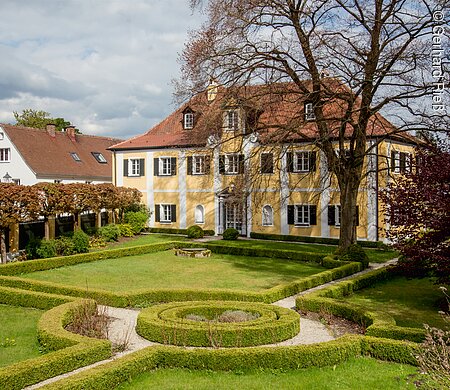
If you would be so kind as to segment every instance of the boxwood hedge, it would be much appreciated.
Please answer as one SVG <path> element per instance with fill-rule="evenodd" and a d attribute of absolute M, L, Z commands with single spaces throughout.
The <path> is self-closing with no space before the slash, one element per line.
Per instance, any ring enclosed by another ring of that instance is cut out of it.
<path fill-rule="evenodd" d="M 136 331 L 143 337 L 151 341 L 172 345 L 218 347 L 242 347 L 276 343 L 293 337 L 300 332 L 300 317 L 295 311 L 267 304 L 242 302 L 196 301 L 198 302 L 174 302 L 167 304 L 154 306 L 143 310 L 138 317 Z M 214 321 L 207 321 L 203 322 L 186 319 L 186 314 L 193 314 L 211 318 L 228 310 L 241 310 L 246 312 L 259 314 L 259 318 L 250 321 L 226 323 Z"/>
<path fill-rule="evenodd" d="M 349 280 L 340 282 L 327 288 L 301 296 L 296 299 L 296 306 L 298 310 L 312 311 L 317 312 L 323 310 L 330 313 L 350 320 L 362 324 L 366 327 L 366 335 L 371 336 L 402 340 L 408 340 L 414 342 L 423 342 L 425 334 L 423 329 L 403 327 L 396 326 L 394 318 L 387 313 L 380 311 L 370 311 L 359 305 L 347 302 L 343 302 L 339 299 L 352 294 L 353 292 L 373 285 L 382 280 L 385 280 L 393 275 L 387 268 L 381 268 Z"/>
<path fill-rule="evenodd" d="M 53 351 L 41 357 L 30 359 L 0 368 L 0 382 L 3 389 L 20 389 L 47 379 L 105 359 L 111 356 L 111 343 L 106 340 L 98 340 L 70 333 L 63 328 L 70 320 L 71 312 L 76 305 L 85 304 L 80 299 L 56 307 L 44 313 L 38 324 L 38 338 L 44 350 Z M 46 294 L 39 294 L 44 301 L 48 298 Z M 35 295 L 35 293 L 23 292 L 24 295 Z"/>
<path fill-rule="evenodd" d="M 88 389 L 97 390 L 108 390 L 144 372 L 153 370 L 157 368 L 184 368 L 196 370 L 211 370 L 218 371 L 260 369 L 294 369 L 305 368 L 314 366 L 321 367 L 338 364 L 351 358 L 363 355 L 371 356 L 378 359 L 417 365 L 414 356 L 418 353 L 419 345 L 412 343 L 364 336 L 348 335 L 336 340 L 319 344 L 284 347 L 269 347 L 210 349 L 190 349 L 166 346 L 146 348 L 114 361 L 77 374 L 44 387 L 47 390 L 65 389 L 76 390 Z"/>

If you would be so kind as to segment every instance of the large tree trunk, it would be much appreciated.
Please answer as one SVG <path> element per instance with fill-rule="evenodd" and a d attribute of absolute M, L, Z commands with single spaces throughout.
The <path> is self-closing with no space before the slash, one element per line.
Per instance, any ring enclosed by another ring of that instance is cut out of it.
<path fill-rule="evenodd" d="M 1 259 L 1 263 L 6 263 L 6 242 L 5 231 L 6 230 L 2 229 L 0 231 L 0 247 Z"/>
<path fill-rule="evenodd" d="M 358 191 L 361 179 L 360 180 L 361 175 L 359 172 L 355 172 L 352 169 L 341 176 L 340 181 L 338 177 L 340 192 L 341 216 L 340 232 L 339 251 L 343 254 L 350 245 L 356 243 L 357 239 L 356 227 L 357 215 L 356 207 Z"/>

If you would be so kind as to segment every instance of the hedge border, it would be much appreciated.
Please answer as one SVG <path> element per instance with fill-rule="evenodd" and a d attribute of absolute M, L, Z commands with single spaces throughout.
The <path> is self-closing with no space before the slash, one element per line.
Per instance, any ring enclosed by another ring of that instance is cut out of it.
<path fill-rule="evenodd" d="M 0 368 L 0 382 L 5 389 L 21 389 L 25 387 L 96 362 L 111 357 L 111 343 L 107 340 L 94 339 L 68 332 L 63 328 L 71 321 L 71 312 L 79 305 L 86 303 L 82 300 L 75 300 L 65 297 L 68 302 L 50 309 L 42 315 L 38 323 L 38 339 L 44 350 L 53 351 L 43 356 L 30 359 Z M 55 302 L 55 297 L 48 294 L 39 294 L 32 292 L 15 291 L 15 293 L 33 297 L 29 304 L 34 304 L 34 298 L 39 297 L 50 305 Z M 11 291 L 12 289 L 0 288 L 0 294 L 5 291 Z M 95 302 L 91 301 L 90 305 L 95 309 Z M 14 303 L 11 298 L 10 303 Z"/>
<path fill-rule="evenodd" d="M 157 302 L 212 300 L 252 301 L 270 303 L 324 283 L 350 275 L 361 270 L 361 263 L 335 262 L 327 263 L 327 267 L 335 267 L 325 271 L 284 284 L 276 286 L 262 292 L 251 292 L 243 290 L 213 289 L 149 289 L 120 293 L 121 294 L 99 289 L 87 289 L 76 287 L 70 287 L 56 283 L 36 281 L 15 276 L 0 276 L 0 286 L 85 298 L 94 299 L 102 304 L 118 307 L 139 306 L 144 307 Z M 165 243 L 144 245 L 135 247 L 61 257 L 7 264 L 8 272 L 14 275 L 65 266 L 113 258 L 150 253 L 181 247 L 205 247 L 215 253 L 222 253 L 251 256 L 263 256 L 265 252 L 263 249 L 256 249 L 210 244 L 174 241 Z M 271 250 L 266 252 L 267 257 L 276 257 L 293 261 L 311 261 L 309 255 L 313 256 L 312 261 L 321 262 L 321 255 L 300 253 L 289 250 Z M 30 270 L 24 268 L 30 263 Z"/>
<path fill-rule="evenodd" d="M 373 285 L 380 281 L 389 279 L 394 275 L 386 267 L 366 273 L 353 279 L 340 282 L 332 286 L 296 298 L 296 308 L 300 310 L 317 312 L 323 310 L 366 326 L 366 335 L 370 336 L 400 340 L 408 340 L 414 342 L 422 342 L 425 337 L 425 333 L 424 329 L 397 326 L 394 318 L 387 313 L 380 311 L 370 311 L 359 305 L 338 300 L 353 293 L 353 292 Z"/>
<path fill-rule="evenodd" d="M 288 235 L 272 234 L 252 232 L 250 234 L 251 238 L 267 240 L 284 241 L 298 242 L 309 243 L 316 243 L 330 245 L 339 245 L 339 239 L 318 237 L 304 236 Z M 378 248 L 385 247 L 384 243 L 380 241 L 372 241 L 358 240 L 357 242 L 360 246 L 368 248 Z"/>
<path fill-rule="evenodd" d="M 297 335 L 300 331 L 300 317 L 296 311 L 268 304 L 227 301 L 197 301 L 195 302 L 173 302 L 168 304 L 158 305 L 142 310 L 138 316 L 136 330 L 138 334 L 150 341 L 171 345 L 186 346 L 221 347 L 244 347 L 268 344 L 284 341 Z M 226 310 L 240 310 L 257 313 L 261 316 L 254 320 L 237 323 L 221 323 L 201 322 L 184 319 L 184 315 L 190 311 L 203 314 L 210 312 L 222 312 Z"/>
<path fill-rule="evenodd" d="M 117 360 L 75 375 L 43 387 L 47 390 L 56 390 L 62 388 L 69 390 L 80 390 L 88 388 L 92 390 L 108 390 L 135 377 L 140 374 L 159 368 L 183 368 L 197 370 L 203 370 L 224 371 L 250 369 L 293 369 L 330 366 L 344 362 L 349 359 L 360 356 L 368 356 L 382 360 L 386 360 L 405 364 L 418 365 L 415 359 L 420 347 L 414 343 L 363 336 L 347 335 L 336 340 L 318 344 L 293 346 L 289 347 L 257 347 L 241 349 L 236 348 L 218 349 L 190 349 L 166 346 L 148 347 Z"/>
<path fill-rule="evenodd" d="M 146 230 L 150 233 L 175 234 L 178 235 L 187 235 L 187 229 L 167 228 L 149 228 Z M 203 230 L 204 234 L 204 236 L 215 236 L 215 231 L 213 230 Z M 197 225 L 192 225 L 195 226 L 199 226 Z"/>

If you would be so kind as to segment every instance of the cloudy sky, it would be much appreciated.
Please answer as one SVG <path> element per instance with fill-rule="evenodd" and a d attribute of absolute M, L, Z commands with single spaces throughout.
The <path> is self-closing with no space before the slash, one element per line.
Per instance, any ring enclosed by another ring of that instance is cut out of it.
<path fill-rule="evenodd" d="M 48 111 L 53 117 L 64 117 L 86 134 L 107 135 L 126 138 L 143 133 L 161 120 L 174 109 L 171 80 L 179 76 L 179 64 L 177 59 L 187 38 L 187 32 L 200 26 L 202 16 L 197 13 L 193 15 L 186 0 L 0 0 L 1 10 L 0 37 L 0 123 L 14 123 L 13 111 L 21 112 L 25 108 Z"/>

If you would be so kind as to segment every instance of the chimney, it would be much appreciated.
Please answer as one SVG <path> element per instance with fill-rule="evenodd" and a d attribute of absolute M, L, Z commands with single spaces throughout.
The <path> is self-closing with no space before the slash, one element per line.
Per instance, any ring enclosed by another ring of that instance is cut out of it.
<path fill-rule="evenodd" d="M 207 88 L 207 97 L 208 103 L 210 103 L 214 101 L 217 95 L 218 91 L 218 85 L 216 81 L 212 78 L 211 77 L 209 84 Z"/>
<path fill-rule="evenodd" d="M 74 142 L 76 142 L 75 127 L 75 126 L 70 125 L 72 126 L 69 126 L 65 127 L 65 132 L 66 132 L 68 137 Z"/>
<path fill-rule="evenodd" d="M 50 123 L 46 125 L 46 130 L 49 135 L 53 138 L 55 138 L 56 134 L 55 136 L 56 129 L 56 125 L 52 123 Z"/>

